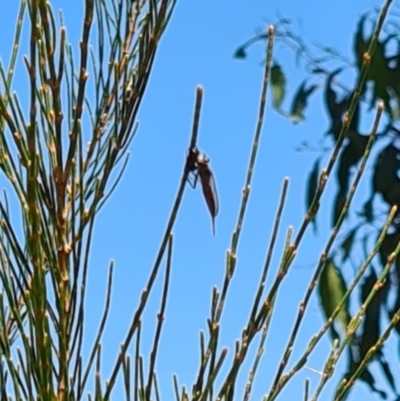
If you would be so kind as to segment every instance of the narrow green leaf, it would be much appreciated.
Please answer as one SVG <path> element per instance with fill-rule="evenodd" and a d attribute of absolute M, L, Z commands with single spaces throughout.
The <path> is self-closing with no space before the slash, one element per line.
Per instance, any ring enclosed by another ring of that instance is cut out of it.
<path fill-rule="evenodd" d="M 341 213 L 346 201 L 346 196 L 340 191 L 339 191 L 336 196 L 334 204 L 333 214 L 332 227 L 334 227 L 338 221 L 339 217 L 340 217 Z"/>
<path fill-rule="evenodd" d="M 355 227 L 348 233 L 346 237 L 342 243 L 340 247 L 342 251 L 342 263 L 343 263 L 348 260 L 349 257 L 353 246 L 355 237 L 358 229 L 358 227 Z"/>
<path fill-rule="evenodd" d="M 278 64 L 274 64 L 271 69 L 271 76 L 272 92 L 273 98 L 272 103 L 275 110 L 280 111 L 285 96 L 286 88 L 286 79 L 283 73 L 281 68 Z"/>
<path fill-rule="evenodd" d="M 320 162 L 320 158 L 318 158 L 314 163 L 313 167 L 309 175 L 307 182 L 307 188 L 306 205 L 307 211 L 309 210 L 312 204 L 314 198 L 316 194 L 318 187 L 319 168 Z M 317 231 L 317 225 L 316 216 L 313 216 L 312 221 L 314 233 L 318 232 Z"/>
<path fill-rule="evenodd" d="M 317 85 L 312 85 L 308 88 L 306 88 L 306 80 L 300 86 L 294 98 L 291 109 L 290 115 L 290 119 L 295 123 L 297 123 L 305 119 L 304 112 L 306 108 L 308 103 L 308 99 L 311 95 L 317 88 Z"/>
<path fill-rule="evenodd" d="M 390 366 L 386 360 L 384 358 L 382 354 L 379 359 L 379 361 L 382 371 L 390 386 L 393 391 L 397 394 L 398 394 L 396 384 L 396 380 L 395 380 L 390 368 Z"/>
<path fill-rule="evenodd" d="M 346 285 L 342 275 L 331 259 L 327 259 L 318 282 L 318 292 L 321 305 L 326 319 L 329 319 L 341 301 L 346 291 Z M 334 320 L 340 323 L 343 331 L 345 334 L 350 319 L 350 315 L 348 310 L 349 306 L 347 301 Z M 332 341 L 339 337 L 332 324 L 331 331 Z"/>
<path fill-rule="evenodd" d="M 380 336 L 380 317 L 381 307 L 382 293 L 380 290 L 374 297 L 366 310 L 362 328 L 362 333 L 360 343 L 360 358 L 363 358 L 376 343 Z M 372 267 L 370 274 L 366 276 L 363 284 L 361 288 L 361 296 L 360 303 L 363 304 L 367 299 L 378 279 L 374 269 Z"/>

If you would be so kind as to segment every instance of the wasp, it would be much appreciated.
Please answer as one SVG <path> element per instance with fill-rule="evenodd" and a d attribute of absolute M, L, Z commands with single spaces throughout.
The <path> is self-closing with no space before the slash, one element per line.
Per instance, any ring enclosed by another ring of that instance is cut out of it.
<path fill-rule="evenodd" d="M 187 173 L 192 173 L 194 177 L 193 184 L 188 177 L 188 183 L 195 189 L 199 178 L 201 183 L 203 194 L 212 219 L 212 225 L 213 235 L 215 235 L 215 217 L 217 216 L 219 209 L 219 202 L 213 173 L 209 166 L 210 159 L 196 148 L 190 148 L 187 153 L 186 160 L 186 164 L 185 168 Z"/>

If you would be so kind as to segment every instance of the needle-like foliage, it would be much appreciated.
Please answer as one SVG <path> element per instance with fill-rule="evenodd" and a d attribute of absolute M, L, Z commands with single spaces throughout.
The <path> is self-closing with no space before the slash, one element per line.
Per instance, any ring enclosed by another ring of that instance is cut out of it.
<path fill-rule="evenodd" d="M 86 295 L 90 255 L 95 222 L 99 211 L 117 186 L 128 160 L 128 148 L 134 138 L 137 116 L 152 69 L 160 40 L 170 19 L 177 0 L 85 0 L 79 49 L 69 44 L 67 26 L 57 20 L 49 2 L 42 0 L 21 0 L 9 65 L 0 64 L 0 169 L 17 199 L 23 228 L 22 234 L 18 231 L 6 191 L 0 202 L 0 400 L 79 400 L 84 399 L 111 400 L 120 379 L 126 400 L 161 400 L 156 365 L 169 293 L 174 239 L 172 232 L 190 173 L 199 173 L 204 185 L 210 185 L 211 175 L 196 152 L 204 88 L 196 87 L 193 125 L 187 156 L 170 216 L 146 284 L 108 378 L 102 377 L 102 336 L 107 323 L 112 295 L 113 263 L 110 264 L 104 309 L 89 353 L 83 357 L 82 350 L 86 332 Z M 286 79 L 278 66 L 272 63 L 276 29 L 272 25 L 260 36 L 267 41 L 256 125 L 237 218 L 227 253 L 221 290 L 213 288 L 207 334 L 200 332 L 200 360 L 191 391 L 179 387 L 177 375 L 172 378 L 177 401 L 250 400 L 260 369 L 265 343 L 273 328 L 271 323 L 283 284 L 289 275 L 306 232 L 315 220 L 326 188 L 358 113 L 358 107 L 391 1 L 387 0 L 377 18 L 373 34 L 359 61 L 360 72 L 354 91 L 349 98 L 326 166 L 320 169 L 320 161 L 315 165 L 308 195 L 307 211 L 295 236 L 292 226 L 288 228 L 280 265 L 271 267 L 288 195 L 289 179 L 285 179 L 265 259 L 247 319 L 228 359 L 229 346 L 220 343 L 223 319 L 231 284 L 240 265 L 237 259 L 266 113 L 268 87 L 272 82 L 273 106 L 281 111 Z M 346 285 L 333 261 L 332 250 L 366 167 L 384 109 L 384 102 L 379 102 L 372 128 L 359 151 L 359 164 L 341 197 L 341 206 L 302 299 L 279 364 L 264 397 L 268 401 L 276 400 L 305 364 L 323 337 L 331 332 L 333 343 L 315 388 L 306 380 L 304 400 L 316 400 L 335 372 L 337 361 L 356 344 L 356 334 L 362 322 L 375 322 L 369 311 L 380 298 L 391 267 L 400 253 L 400 241 L 395 238 L 379 275 L 370 274 L 362 287 L 362 305 L 352 316 L 348 312 L 348 300 L 388 237 L 387 233 L 397 214 L 397 205 L 392 205 L 375 245 L 369 251 L 350 284 Z M 374 331 L 362 344 L 368 344 L 337 387 L 334 400 L 343 400 L 355 382 L 368 376 L 367 364 L 380 353 L 382 346 L 400 320 L 400 311 L 397 307 L 383 332 Z M 142 318 L 164 257 L 166 261 L 156 326 L 148 361 L 142 354 Z M 326 320 L 294 362 L 290 360 L 312 297 L 318 285 Z M 316 88 L 303 84 L 290 117 L 297 122 L 302 118 L 307 99 Z M 14 91 L 15 68 L 19 60 L 23 60 L 29 84 L 26 96 Z M 27 56 L 20 55 L 23 25 L 29 28 Z M 245 363 L 253 357 L 247 382 L 240 386 L 239 379 Z M 208 206 L 213 218 L 218 212 L 216 193 L 205 193 L 215 202 Z M 244 57 L 244 47 L 236 54 Z M 127 351 L 133 345 L 133 358 Z"/>
<path fill-rule="evenodd" d="M 89 359 L 84 361 L 81 356 L 83 339 L 85 335 L 85 295 L 94 222 L 100 210 L 120 179 L 128 159 L 127 151 L 136 131 L 136 119 L 152 69 L 158 46 L 175 6 L 175 0 L 128 1 L 89 0 L 82 2 L 84 9 L 81 22 L 81 36 L 78 49 L 68 43 L 68 29 L 56 15 L 49 2 L 42 0 L 21 1 L 14 43 L 10 44 L 12 51 L 9 65 L 0 64 L 0 168 L 18 198 L 24 231 L 18 236 L 6 198 L 0 201 L 1 228 L 0 239 L 0 377 L 2 400 L 12 393 L 15 399 L 66 400 L 83 398 L 91 374 L 99 371 L 94 362 L 101 358 L 99 345 L 109 309 L 112 274 L 111 266 L 104 314 Z M 13 91 L 15 66 L 22 56 L 20 52 L 22 25 L 29 28 L 28 54 L 22 57 L 29 83 L 27 98 Z M 99 381 L 94 393 L 97 399 L 108 399 L 115 383 Z M 13 350 L 15 342 L 20 345 L 17 356 Z"/>

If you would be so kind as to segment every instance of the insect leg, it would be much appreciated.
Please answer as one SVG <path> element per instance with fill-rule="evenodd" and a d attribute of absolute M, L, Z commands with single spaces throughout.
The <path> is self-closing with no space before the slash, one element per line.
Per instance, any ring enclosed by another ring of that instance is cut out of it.
<path fill-rule="evenodd" d="M 198 171 L 193 171 L 191 172 L 194 177 L 193 179 L 193 183 L 190 179 L 190 176 L 188 176 L 187 180 L 190 186 L 194 189 L 195 189 L 198 181 L 198 177 L 199 175 Z"/>

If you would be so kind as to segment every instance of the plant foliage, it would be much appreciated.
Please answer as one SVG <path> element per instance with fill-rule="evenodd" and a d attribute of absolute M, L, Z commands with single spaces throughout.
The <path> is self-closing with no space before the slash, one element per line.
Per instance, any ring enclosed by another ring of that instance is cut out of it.
<path fill-rule="evenodd" d="M 280 93 L 279 102 L 273 101 L 273 106 L 278 112 L 294 122 L 306 120 L 307 104 L 314 99 L 315 93 L 320 93 L 329 123 L 324 135 L 329 137 L 334 148 L 339 148 L 335 175 L 336 193 L 332 206 L 331 225 L 333 229 L 340 227 L 341 221 L 348 216 L 346 201 L 352 189 L 356 171 L 362 163 L 372 135 L 363 131 L 363 122 L 369 112 L 381 104 L 385 123 L 371 146 L 375 156 L 375 163 L 369 176 L 371 191 L 364 203 L 356 212 L 356 224 L 349 228 L 343 239 L 329 255 L 319 280 L 319 298 L 327 321 L 347 288 L 340 268 L 354 256 L 359 258 L 360 252 L 366 257 L 368 253 L 368 244 L 376 243 L 382 229 L 386 223 L 381 217 L 387 210 L 400 205 L 400 58 L 399 23 L 398 16 L 391 16 L 380 33 L 367 27 L 383 25 L 382 15 L 368 10 L 356 22 L 355 32 L 351 40 L 352 60 L 348 61 L 331 47 L 320 48 L 317 55 L 311 50 L 300 36 L 295 34 L 289 20 L 281 19 L 277 24 L 277 39 L 295 51 L 297 62 L 304 61 L 307 77 L 300 85 L 293 97 L 290 113 L 283 112 L 285 88 L 290 80 L 283 72 L 284 68 L 275 58 L 275 69 L 280 72 L 279 80 L 274 81 L 274 101 Z M 394 261 L 395 266 L 388 279 L 383 282 L 378 294 L 366 311 L 362 325 L 357 332 L 349 349 L 349 369 L 344 379 L 348 380 L 376 345 L 383 334 L 382 319 L 392 320 L 393 328 L 400 341 L 400 323 L 392 319 L 400 309 L 400 259 L 396 257 Z M 370 267 L 360 290 L 359 305 L 363 305 L 371 290 L 377 290 L 378 276 L 385 268 L 400 240 L 400 212 L 396 212 L 390 227 L 390 232 L 382 241 L 379 248 L 380 266 Z M 308 178 L 306 188 L 306 208 L 311 209 L 318 185 L 319 165 L 322 156 L 318 156 Z M 378 361 L 382 373 L 394 394 L 399 394 L 392 372 L 380 349 L 373 359 Z M 387 393 L 377 387 L 373 376 L 365 364 L 363 373 L 358 378 L 368 384 L 373 391 L 386 399 Z M 244 59 L 250 46 L 259 41 L 266 40 L 262 32 L 240 46 L 236 52 Z M 349 321 L 348 313 L 344 311 L 336 317 L 346 329 Z M 340 337 L 335 328 L 331 326 L 332 342 Z M 348 79 L 350 70 L 354 78 L 353 83 Z M 392 1 L 386 1 L 383 8 L 388 7 Z M 313 222 L 315 229 L 317 224 L 314 215 Z M 360 79 L 365 81 L 363 85 L 359 85 Z M 355 97 L 361 100 L 355 103 Z M 353 108 L 354 114 L 348 113 Z M 365 246 L 359 247 L 361 241 Z"/>

